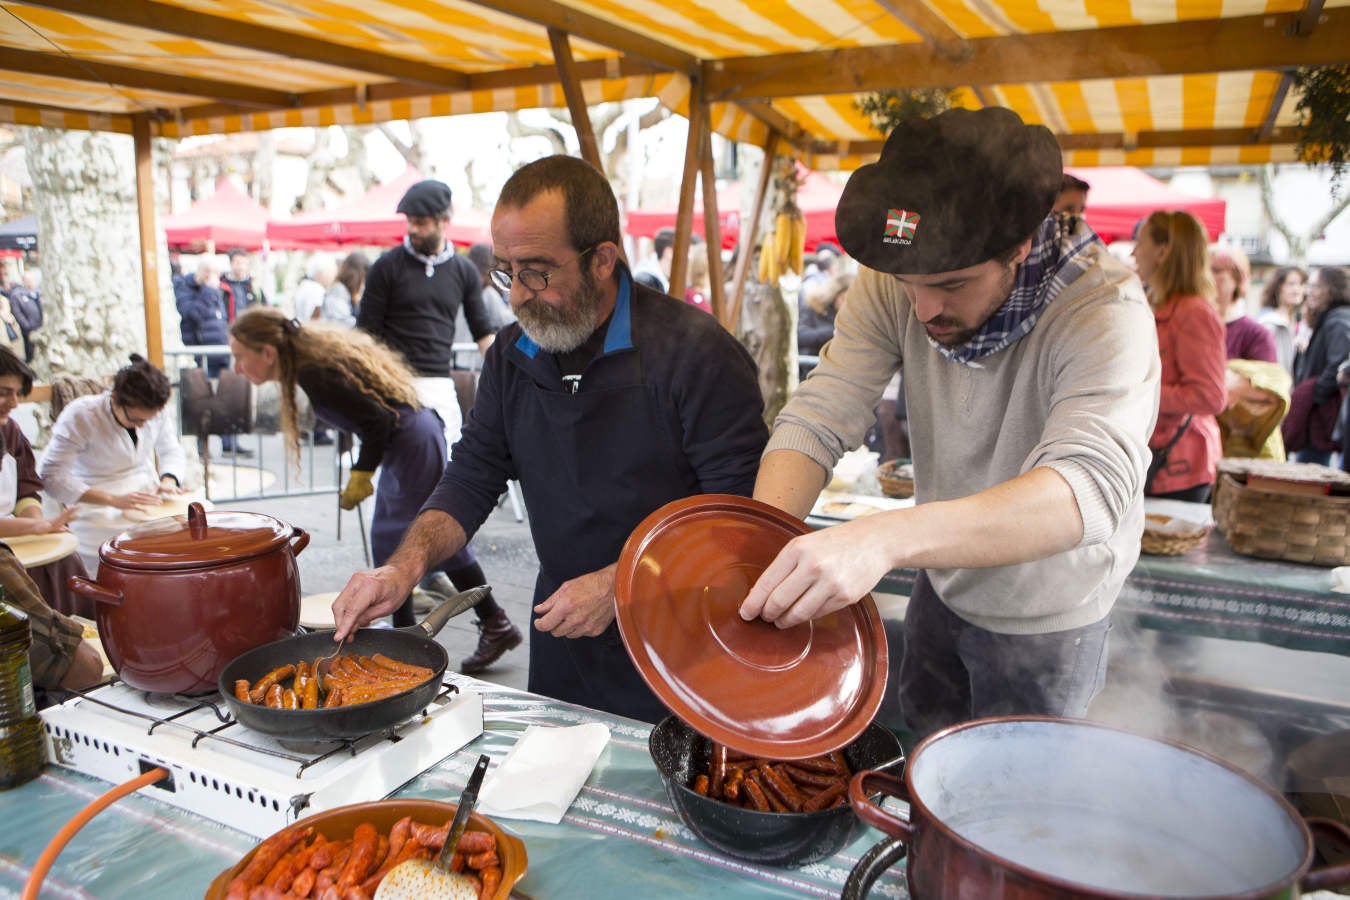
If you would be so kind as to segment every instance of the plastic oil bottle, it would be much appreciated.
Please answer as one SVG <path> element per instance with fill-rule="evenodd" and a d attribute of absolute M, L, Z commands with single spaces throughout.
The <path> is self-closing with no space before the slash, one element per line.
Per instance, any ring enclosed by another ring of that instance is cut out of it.
<path fill-rule="evenodd" d="M 37 714 L 28 655 L 31 637 L 29 616 L 22 610 L 3 601 L 3 591 L 0 589 L 0 791 L 12 788 L 30 780 L 40 773 L 46 761 L 46 745 L 41 717 Z"/>

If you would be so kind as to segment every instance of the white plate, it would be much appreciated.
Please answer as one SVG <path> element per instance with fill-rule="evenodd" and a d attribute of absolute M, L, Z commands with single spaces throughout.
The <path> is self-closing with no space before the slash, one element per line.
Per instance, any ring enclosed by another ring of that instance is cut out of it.
<path fill-rule="evenodd" d="M 838 521 L 846 521 L 872 514 L 869 510 L 885 511 L 910 507 L 914 505 L 914 498 L 900 499 L 878 496 L 828 491 L 822 491 L 809 515 L 813 517 Z"/>
<path fill-rule="evenodd" d="M 76 550 L 78 546 L 78 538 L 71 532 L 57 532 L 46 534 L 17 536 L 5 539 L 4 543 L 8 544 L 20 563 L 26 568 L 44 565 L 64 558 Z"/>

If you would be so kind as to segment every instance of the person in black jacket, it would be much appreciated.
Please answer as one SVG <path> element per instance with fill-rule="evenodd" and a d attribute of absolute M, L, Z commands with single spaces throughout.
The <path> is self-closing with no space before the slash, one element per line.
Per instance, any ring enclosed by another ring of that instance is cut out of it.
<path fill-rule="evenodd" d="M 750 494 L 767 433 L 755 364 L 745 349 L 714 318 L 684 302 L 637 284 L 621 258 L 618 203 L 605 175 L 579 158 L 552 155 L 519 169 L 504 185 L 493 215 L 494 284 L 507 291 L 518 321 L 504 328 L 486 355 L 471 416 L 439 484 L 386 566 L 355 574 L 334 603 L 337 637 L 397 607 L 428 566 L 464 545 L 493 509 L 509 478 L 520 481 L 539 563 L 530 647 L 530 691 L 653 723 L 668 712 L 642 680 L 617 635 L 613 588 L 619 552 L 637 523 L 667 502 L 703 493 Z"/>
<path fill-rule="evenodd" d="M 194 274 L 181 276 L 174 281 L 176 305 L 180 316 L 180 335 L 185 346 L 213 345 L 225 345 L 229 337 L 227 312 L 220 288 L 220 268 L 212 256 L 202 256 Z M 229 354 L 210 354 L 197 357 L 197 364 L 206 368 L 208 377 L 215 378 L 230 364 Z M 234 434 L 221 435 L 222 455 L 252 456 L 252 452 L 238 445 Z M 203 452 L 205 448 L 205 435 L 200 438 Z"/>
<path fill-rule="evenodd" d="M 39 287 L 38 273 L 30 268 L 23 275 L 22 282 L 11 290 L 9 296 L 12 314 L 20 326 L 25 354 L 25 361 L 31 362 L 33 358 L 33 345 L 32 334 L 42 327 L 43 319 L 43 311 Z"/>

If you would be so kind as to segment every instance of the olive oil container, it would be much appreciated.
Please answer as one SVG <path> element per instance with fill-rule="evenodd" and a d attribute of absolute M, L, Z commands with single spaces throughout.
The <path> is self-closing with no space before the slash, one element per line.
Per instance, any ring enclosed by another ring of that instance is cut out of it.
<path fill-rule="evenodd" d="M 31 638 L 31 629 L 28 615 L 21 609 L 4 602 L 0 590 L 0 791 L 15 787 L 36 777 L 45 765 L 47 753 L 42 720 L 37 714 L 28 655 Z"/>

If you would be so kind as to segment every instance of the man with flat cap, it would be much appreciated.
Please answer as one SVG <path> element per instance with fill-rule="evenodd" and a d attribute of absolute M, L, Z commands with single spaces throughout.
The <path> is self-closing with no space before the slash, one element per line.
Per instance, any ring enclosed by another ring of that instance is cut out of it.
<path fill-rule="evenodd" d="M 483 353 L 494 340 L 494 316 L 483 299 L 479 271 L 467 258 L 457 254 L 446 233 L 452 214 L 451 189 L 442 182 L 428 178 L 409 187 L 396 209 L 407 217 L 407 231 L 402 244 L 383 253 L 369 269 L 356 325 L 401 352 L 418 376 L 413 383 L 421 403 L 437 412 L 445 426 L 447 449 L 459 439 L 462 418 L 451 370 L 456 317 L 462 307 L 471 333 Z M 490 597 L 476 607 L 481 638 L 474 654 L 461 662 L 461 671 L 472 674 L 483 670 L 524 639 L 503 610 Z M 465 546 L 445 569 L 456 588 L 462 591 L 486 582 L 470 546 Z M 340 501 L 349 509 L 373 492 L 371 474 L 354 470 Z M 411 600 L 395 612 L 395 625 L 412 624 L 413 610 Z M 407 497 L 413 516 L 426 497 Z M 391 551 L 401 534 L 388 536 Z"/>
<path fill-rule="evenodd" d="M 817 367 L 780 413 L 759 471 L 754 497 L 805 517 L 842 453 L 860 444 L 882 389 L 901 370 L 911 430 L 917 505 L 836 525 L 792 541 L 763 573 L 741 606 L 741 615 L 789 628 L 853 604 L 894 568 L 919 569 L 904 621 L 905 646 L 898 672 L 899 707 L 916 739 L 971 717 L 1017 714 L 1082 716 L 1104 681 L 1110 610 L 1138 555 L 1143 525 L 1142 485 L 1150 457 L 1147 443 L 1158 408 L 1160 365 L 1152 316 L 1138 278 L 1115 259 L 1081 219 L 1051 211 L 1063 175 L 1060 150 L 1052 134 L 1003 108 L 989 108 L 903 122 L 889 135 L 878 162 L 858 169 L 842 193 L 835 221 L 840 243 L 862 266 Z"/>

